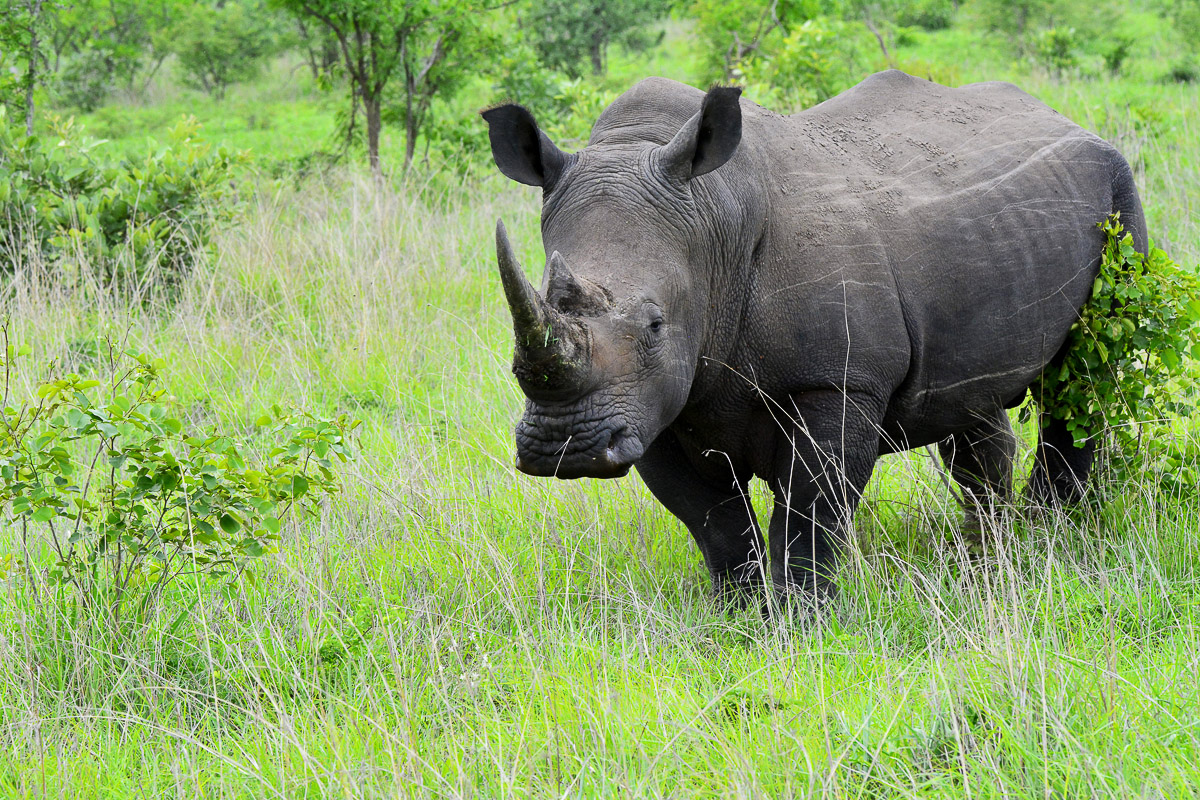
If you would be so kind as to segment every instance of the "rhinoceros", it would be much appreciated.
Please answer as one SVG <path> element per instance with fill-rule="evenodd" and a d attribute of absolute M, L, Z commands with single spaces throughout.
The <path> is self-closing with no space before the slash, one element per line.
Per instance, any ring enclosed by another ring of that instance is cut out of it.
<path fill-rule="evenodd" d="M 515 331 L 514 373 L 528 401 L 516 431 L 516 468 L 534 476 L 614 478 L 635 467 L 651 492 L 695 537 L 718 594 L 757 592 L 769 581 L 786 596 L 828 592 L 853 513 L 879 456 L 936 443 L 963 497 L 968 525 L 1011 495 L 1015 439 L 1006 410 L 1020 403 L 1034 379 L 1056 359 L 1094 284 L 1104 239 L 1096 224 L 1117 211 L 1140 251 L 1147 249 L 1144 219 L 1130 166 L 1114 147 L 1010 84 L 993 82 L 948 88 L 889 69 L 800 114 L 778 115 L 742 98 L 734 86 L 701 90 L 662 78 L 643 79 L 601 113 L 582 151 L 560 151 L 522 105 L 510 104 L 484 110 L 494 161 L 504 176 L 542 189 L 541 229 L 547 260 L 540 292 L 525 278 L 500 222 L 497 228 L 498 266 Z M 1062 423 L 1043 417 L 1028 492 L 1038 503 L 1075 501 L 1092 463 L 1091 447 L 1076 447 Z M 751 476 L 763 478 L 775 496 L 766 547 L 746 492 Z"/>

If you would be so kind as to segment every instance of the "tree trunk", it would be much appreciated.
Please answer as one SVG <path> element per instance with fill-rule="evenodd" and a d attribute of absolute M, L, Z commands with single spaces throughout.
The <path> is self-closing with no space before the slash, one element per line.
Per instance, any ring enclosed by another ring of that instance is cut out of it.
<path fill-rule="evenodd" d="M 362 97 L 367 124 L 368 153 L 371 170 L 377 177 L 382 175 L 379 156 L 379 143 L 381 128 L 381 92 L 377 91 L 369 93 L 363 92 Z"/>
<path fill-rule="evenodd" d="M 406 101 L 406 136 L 405 149 L 404 170 L 407 174 L 413 160 L 415 153 L 416 140 L 418 131 L 418 122 L 413 107 L 412 91 L 408 91 Z"/>
<path fill-rule="evenodd" d="M 297 17 L 297 22 L 301 40 L 303 43 L 314 82 L 320 78 L 320 68 L 318 64 L 317 47 L 315 47 L 311 36 L 308 29 L 305 25 L 302 17 Z M 323 41 L 316 46 L 323 46 Z"/>
<path fill-rule="evenodd" d="M 594 75 L 599 76 L 604 74 L 604 39 L 598 34 L 593 37 L 591 44 L 590 51 L 592 70 Z"/>
<path fill-rule="evenodd" d="M 38 78 L 39 30 L 39 21 L 42 4 L 42 0 L 36 0 L 36 2 L 30 2 L 27 6 L 30 12 L 29 31 L 30 35 L 28 57 L 28 67 L 25 79 L 26 134 L 31 137 L 33 133 L 35 108 L 34 103 L 34 92 Z"/>
<path fill-rule="evenodd" d="M 417 137 L 432 99 L 437 94 L 439 81 L 433 71 L 446 55 L 446 48 L 453 45 L 457 38 L 451 35 L 448 46 L 446 36 L 439 36 L 431 51 L 418 72 L 414 74 L 414 67 L 404 55 L 406 140 L 404 169 L 407 174 L 415 155 Z"/>
<path fill-rule="evenodd" d="M 25 116 L 26 120 L 26 136 L 32 136 L 34 127 L 35 106 L 34 99 L 34 89 L 36 82 L 36 55 L 34 51 L 30 57 L 28 70 L 26 76 Z M 36 47 L 37 41 L 36 33 L 31 40 L 32 47 Z"/>
<path fill-rule="evenodd" d="M 869 7 L 863 9 L 863 16 L 864 24 L 875 37 L 881 49 L 884 58 L 889 68 L 894 68 L 895 64 L 885 42 L 884 36 L 874 22 Z"/>
<path fill-rule="evenodd" d="M 153 51 L 153 63 L 149 69 L 142 82 L 140 93 L 144 96 L 147 92 L 153 79 L 161 67 L 168 53 L 164 52 L 160 53 Z"/>

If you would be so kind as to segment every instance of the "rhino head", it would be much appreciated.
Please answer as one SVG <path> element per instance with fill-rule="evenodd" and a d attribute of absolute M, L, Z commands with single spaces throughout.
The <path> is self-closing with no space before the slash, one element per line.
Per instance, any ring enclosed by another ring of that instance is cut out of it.
<path fill-rule="evenodd" d="M 713 335 L 709 311 L 714 290 L 710 262 L 721 249 L 711 207 L 713 191 L 697 192 L 693 180 L 722 166 L 735 154 L 742 136 L 738 89 L 716 88 L 704 96 L 700 109 L 665 135 L 654 114 L 648 114 L 649 134 L 639 128 L 636 112 L 614 127 L 618 135 L 596 137 L 580 153 L 563 153 L 538 127 L 530 112 L 515 104 L 485 110 L 494 160 L 503 174 L 516 181 L 543 188 L 542 235 L 548 257 L 540 292 L 527 281 L 500 222 L 496 228 L 498 269 L 512 316 L 516 341 L 513 370 L 527 399 L 524 416 L 516 428 L 517 468 L 528 474 L 563 478 L 623 476 L 683 408 L 690 393 L 704 341 Z"/>

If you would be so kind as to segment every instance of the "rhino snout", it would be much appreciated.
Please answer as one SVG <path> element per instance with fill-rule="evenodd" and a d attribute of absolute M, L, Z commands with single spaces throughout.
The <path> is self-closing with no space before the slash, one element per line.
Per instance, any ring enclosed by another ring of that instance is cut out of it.
<path fill-rule="evenodd" d="M 554 425 L 541 425 L 539 420 L 526 419 L 518 426 L 516 469 L 532 476 L 568 479 L 585 477 L 602 478 L 616 478 L 624 476 L 644 452 L 644 447 L 636 433 L 625 424 L 613 423 L 588 431 L 555 429 Z"/>

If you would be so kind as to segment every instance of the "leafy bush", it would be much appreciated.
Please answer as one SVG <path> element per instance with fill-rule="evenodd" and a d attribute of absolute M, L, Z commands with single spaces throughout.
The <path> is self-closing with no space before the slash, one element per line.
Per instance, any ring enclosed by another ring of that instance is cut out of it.
<path fill-rule="evenodd" d="M 1178 466 L 1167 436 L 1171 415 L 1192 415 L 1197 376 L 1194 359 L 1200 359 L 1200 344 L 1195 335 L 1200 322 L 1200 279 L 1177 265 L 1160 249 L 1150 246 L 1147 256 L 1136 252 L 1131 235 L 1124 232 L 1117 213 L 1099 225 L 1106 234 L 1106 243 L 1092 295 L 1069 334 L 1062 364 L 1048 368 L 1031 387 L 1033 399 L 1047 415 L 1064 421 L 1078 446 L 1089 440 L 1108 441 L 1109 472 L 1120 483 L 1139 474 L 1148 466 L 1165 478 Z M 1022 412 L 1027 419 L 1031 410 L 1027 405 Z"/>
<path fill-rule="evenodd" d="M 866 33 L 863 25 L 826 17 L 807 20 L 790 30 L 778 45 L 741 63 L 736 70 L 756 100 L 782 111 L 786 108 L 801 109 L 828 99 L 857 82 L 861 75 L 856 65 L 859 38 Z"/>
<path fill-rule="evenodd" d="M 1167 73 L 1164 77 L 1165 82 L 1174 83 L 1194 83 L 1200 76 L 1200 65 L 1193 57 L 1189 56 L 1175 61 L 1170 65 Z"/>
<path fill-rule="evenodd" d="M 19 68 L 13 54 L 0 49 L 0 108 L 11 109 L 18 109 L 22 100 L 21 83 L 19 76 Z"/>
<path fill-rule="evenodd" d="M 1076 54 L 1077 44 L 1077 38 L 1073 28 L 1052 27 L 1043 31 L 1036 38 L 1034 52 L 1039 62 L 1055 74 L 1060 74 L 1076 66 L 1078 62 Z"/>
<path fill-rule="evenodd" d="M 531 109 L 537 118 L 539 125 L 550 137 L 561 145 L 570 147 L 581 146 L 587 141 L 592 126 L 601 113 L 617 96 L 615 92 L 608 91 L 584 79 L 570 77 L 547 67 L 540 61 L 535 51 L 529 45 L 517 45 L 500 56 L 496 80 L 492 88 L 493 102 L 517 102 Z M 474 138 L 484 143 L 475 127 Z"/>
<path fill-rule="evenodd" d="M 73 373 L 42 383 L 35 399 L 16 404 L 8 394 L 18 358 L 29 351 L 10 345 L 4 330 L 2 360 L 6 386 L 0 432 L 0 518 L 22 536 L 28 568 L 32 549 L 39 540 L 54 553 L 48 576 L 52 585 L 71 587 L 81 609 L 118 627 L 132 602 L 141 616 L 173 581 L 188 574 L 220 582 L 236 581 L 253 561 L 275 547 L 283 519 L 293 510 L 312 515 L 322 501 L 340 491 L 334 462 L 344 462 L 352 455 L 347 436 L 357 424 L 342 416 L 332 420 L 277 408 L 257 421 L 263 437 L 277 443 L 257 465 L 251 465 L 250 449 L 235 438 L 212 429 L 197 433 L 186 431 L 177 402 L 160 384 L 161 363 L 141 354 L 112 355 L 123 365 L 108 385 Z M 7 556 L 8 571 L 19 565 L 19 556 Z"/>
<path fill-rule="evenodd" d="M 567 76 L 548 67 L 543 63 L 531 45 L 519 42 L 499 53 L 495 81 L 492 91 L 496 103 L 511 102 L 520 103 L 535 111 L 541 124 L 541 117 L 546 116 L 551 109 L 558 110 L 556 99 Z"/>
<path fill-rule="evenodd" d="M 955 13 L 955 5 L 949 0 L 910 0 L 898 4 L 896 10 L 896 23 L 901 26 L 922 28 L 926 30 L 941 30 L 951 27 Z"/>
<path fill-rule="evenodd" d="M 585 74 L 602 75 L 605 70 L 607 47 L 614 42 L 619 42 L 632 49 L 643 49 L 654 39 L 647 34 L 646 27 L 666 15 L 670 9 L 670 3 L 665 0 L 533 0 L 530 7 L 531 19 L 527 29 L 543 63 L 577 78 Z"/>
<path fill-rule="evenodd" d="M 98 280 L 122 290 L 139 290 L 153 283 L 171 283 L 192 267 L 198 254 L 209 245 L 215 223 L 232 214 L 230 180 L 233 168 L 246 157 L 221 147 L 214 152 L 196 138 L 200 125 L 192 118 L 179 122 L 170 132 L 171 144 L 140 161 L 122 160 L 106 163 L 101 156 L 103 143 L 85 138 L 73 122 L 55 122 L 52 137 L 26 136 L 8 124 L 0 108 L 0 251 L 8 268 L 35 257 L 64 268 L 88 266 Z"/>
<path fill-rule="evenodd" d="M 819 16 L 829 8 L 820 0 L 781 0 L 767 4 L 756 0 L 690 0 L 687 6 L 688 12 L 696 21 L 696 35 L 703 44 L 702 52 L 707 54 L 711 78 L 728 81 L 734 79 L 737 67 L 758 53 L 772 49 L 778 40 L 803 22 Z"/>
<path fill-rule="evenodd" d="M 1114 76 L 1118 75 L 1133 49 L 1134 39 L 1128 36 L 1119 36 L 1110 42 L 1102 54 L 1106 69 Z"/>

